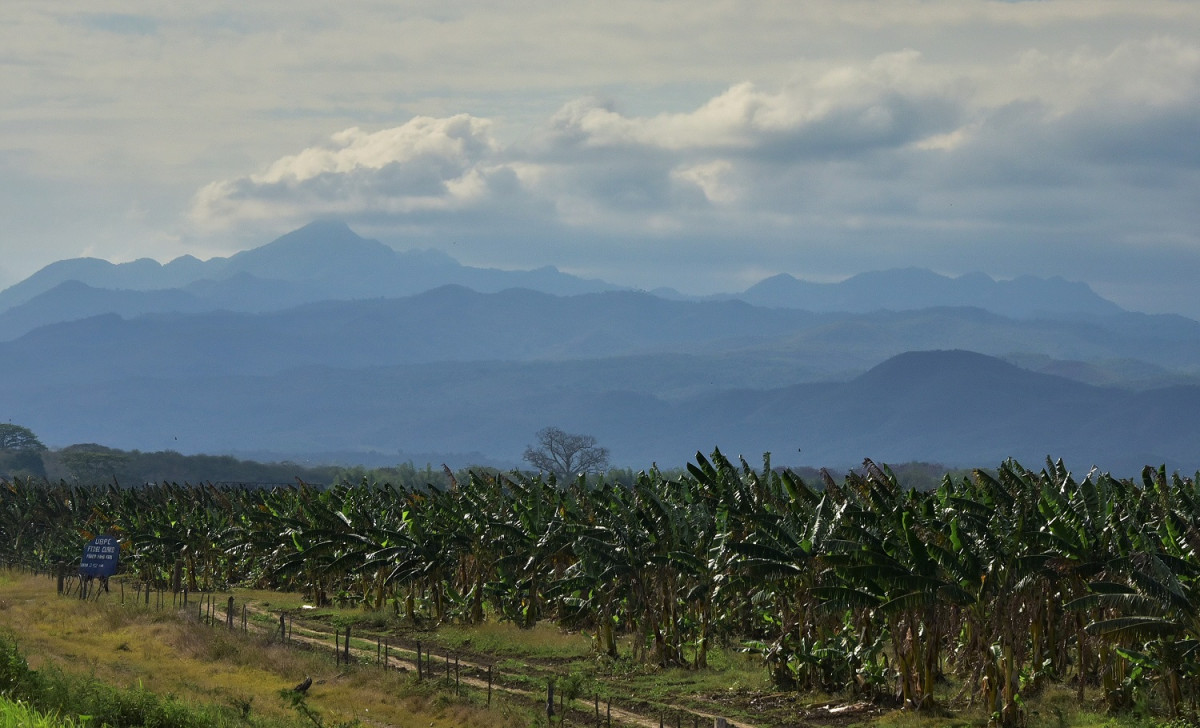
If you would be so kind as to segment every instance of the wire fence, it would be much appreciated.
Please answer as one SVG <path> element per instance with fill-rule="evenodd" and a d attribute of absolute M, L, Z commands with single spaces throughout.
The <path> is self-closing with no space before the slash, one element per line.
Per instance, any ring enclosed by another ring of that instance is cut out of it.
<path fill-rule="evenodd" d="M 603 695 L 597 690 L 587 697 L 565 676 L 553 673 L 536 675 L 516 671 L 504 673 L 495 660 L 475 654 L 465 656 L 448 648 L 425 645 L 422 641 L 400 640 L 377 634 L 354 635 L 350 626 L 334 628 L 332 636 L 318 630 L 295 634 L 293 610 L 272 611 L 271 628 L 253 624 L 251 617 L 255 614 L 248 603 L 237 604 L 233 594 L 167 588 L 160 583 L 121 577 L 89 577 L 61 567 L 50 571 L 36 564 L 7 561 L 4 566 L 11 571 L 55 578 L 59 596 L 99 602 L 103 595 L 122 605 L 138 605 L 146 608 L 184 610 L 199 623 L 247 635 L 254 633 L 286 645 L 332 650 L 336 665 L 374 666 L 384 670 L 414 673 L 416 681 L 439 681 L 440 686 L 460 697 L 472 690 L 490 708 L 494 694 L 500 692 L 542 704 L 543 696 L 548 725 L 592 725 L 602 728 L 631 723 L 648 728 L 657 722 L 658 728 L 699 728 L 712 722 L 713 728 L 737 728 L 725 718 L 667 705 L 614 705 L 611 695 Z M 566 686 L 555 697 L 556 685 Z"/>

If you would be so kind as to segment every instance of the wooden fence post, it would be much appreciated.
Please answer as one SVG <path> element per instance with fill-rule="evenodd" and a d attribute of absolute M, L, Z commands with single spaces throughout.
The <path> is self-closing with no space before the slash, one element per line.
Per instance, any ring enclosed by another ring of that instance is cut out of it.
<path fill-rule="evenodd" d="M 422 658 L 422 649 L 421 642 L 416 642 L 416 655 L 417 677 L 419 683 L 423 679 Z"/>

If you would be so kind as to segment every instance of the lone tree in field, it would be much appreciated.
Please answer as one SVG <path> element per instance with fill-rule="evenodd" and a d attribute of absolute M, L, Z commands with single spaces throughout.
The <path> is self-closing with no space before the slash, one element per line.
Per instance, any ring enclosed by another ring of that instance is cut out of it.
<path fill-rule="evenodd" d="M 41 452 L 47 449 L 40 441 L 33 431 L 26 427 L 9 423 L 0 423 L 0 450 L 36 451 Z"/>
<path fill-rule="evenodd" d="M 0 477 L 6 478 L 19 476 L 44 478 L 46 474 L 42 453 L 48 449 L 29 428 L 9 423 L 0 423 Z"/>
<path fill-rule="evenodd" d="M 598 446 L 594 436 L 568 433 L 557 427 L 547 427 L 536 433 L 537 445 L 527 447 L 522 458 L 539 471 L 553 474 L 560 480 L 569 480 L 581 473 L 595 473 L 602 472 L 608 467 L 608 448 Z"/>
<path fill-rule="evenodd" d="M 46 445 L 42 445 L 42 441 L 38 440 L 32 429 L 6 422 L 0 422 L 0 450 L 35 450 L 39 452 L 46 450 Z"/>

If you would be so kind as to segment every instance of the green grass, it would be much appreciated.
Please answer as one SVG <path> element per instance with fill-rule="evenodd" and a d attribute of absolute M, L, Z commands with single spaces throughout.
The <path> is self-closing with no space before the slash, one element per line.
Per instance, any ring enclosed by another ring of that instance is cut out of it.
<path fill-rule="evenodd" d="M 544 725 L 541 705 L 549 679 L 555 681 L 558 695 L 575 695 L 573 719 L 590 716 L 595 696 L 617 708 L 636 710 L 655 723 L 661 714 L 671 726 L 677 708 L 726 717 L 739 726 L 807 725 L 843 728 L 986 728 L 988 716 L 953 699 L 961 685 L 947 684 L 936 697 L 949 708 L 943 715 L 916 714 L 874 706 L 856 707 L 857 699 L 849 695 L 821 695 L 783 691 L 771 684 L 759 656 L 739 651 L 734 645 L 711 647 L 708 670 L 662 669 L 631 660 L 628 640 L 621 642 L 617 660 L 595 655 L 589 635 L 544 622 L 526 630 L 507 622 L 416 627 L 386 610 L 374 613 L 357 608 L 304 609 L 299 595 L 234 590 L 235 604 L 253 604 L 252 635 L 196 623 L 196 601 L 185 610 L 119 604 L 119 597 L 93 604 L 55 597 L 52 581 L 0 574 L 0 620 L 20 636 L 20 652 L 0 648 L 0 693 L 22 698 L 2 676 L 36 671 L 50 696 L 86 696 L 90 703 L 26 702 L 26 706 L 55 715 L 92 715 L 91 728 L 121 711 L 173 720 L 165 725 L 243 728 L 288 728 L 314 724 L 280 693 L 308 674 L 316 681 L 304 703 L 330 728 L 354 723 L 407 728 L 446 728 L 463 725 L 497 728 Z M 1072 688 L 1053 684 L 1029 700 L 1029 725 L 1051 728 L 1149 728 L 1172 724 L 1152 716 L 1105 714 L 1093 688 L 1081 703 Z M 443 676 L 446 653 L 469 662 L 494 665 L 495 682 L 531 693 L 525 698 L 496 692 L 490 711 L 483 690 L 465 687 L 461 696 Z M 422 642 L 434 655 L 433 678 L 417 683 L 415 672 L 385 672 L 373 665 L 376 635 L 388 638 L 394 656 L 400 643 Z M 334 663 L 332 630 L 350 625 L 359 659 L 349 666 Z M 281 608 L 294 615 L 294 646 L 284 646 L 274 637 Z M 321 646 L 307 647 L 298 638 L 312 635 Z M 681 724 L 691 727 L 693 718 L 684 714 Z M 51 721 L 51 728 L 78 724 Z M 833 714 L 826 707 L 851 709 Z"/>
<path fill-rule="evenodd" d="M 430 641 L 444 648 L 474 652 L 506 657 L 520 657 L 526 660 L 560 662 L 589 659 L 592 653 L 590 640 L 585 634 L 564 630 L 547 623 L 540 623 L 530 628 L 521 628 L 509 622 L 490 621 L 479 625 L 468 626 L 450 625 L 442 626 L 429 636 Z"/>
<path fill-rule="evenodd" d="M 83 724 L 68 717 L 64 717 L 35 710 L 23 702 L 14 702 L 0 695 L 0 728 L 79 728 Z"/>
<path fill-rule="evenodd" d="M 298 728 L 315 724 L 282 694 L 308 674 L 315 680 L 305 702 L 326 728 L 363 724 L 399 728 L 447 728 L 470 724 L 479 728 L 515 728 L 530 724 L 531 709 L 498 695 L 490 712 L 471 696 L 462 698 L 432 682 L 417 684 L 414 676 L 369 665 L 336 665 L 331 649 L 281 645 L 272 632 L 248 634 L 196 622 L 196 599 L 185 610 L 120 603 L 119 594 L 102 595 L 100 602 L 84 602 L 56 596 L 53 579 L 10 574 L 0 577 L 0 623 L 11 630 L 8 641 L 15 648 L 0 650 L 0 694 L 25 697 L 11 692 L 2 676 L 7 664 L 12 674 L 36 674 L 38 683 L 54 688 L 40 692 L 50 697 L 41 702 L 25 701 L 40 710 L 95 716 L 88 728 L 100 728 L 102 716 L 110 716 L 119 710 L 141 711 L 152 716 L 147 722 L 127 723 L 104 718 L 114 728 L 123 725 L 188 728 Z M 266 595 L 273 604 L 300 604 L 300 599 L 271 593 Z M 79 695 L 96 703 L 78 701 Z"/>
<path fill-rule="evenodd" d="M 52 665 L 36 670 L 30 667 L 12 637 L 0 638 L 0 685 L 5 698 L 19 700 L 21 704 L 13 707 L 40 713 L 50 725 L 92 724 L 112 728 L 139 728 L 143 726 L 183 728 L 233 728 L 238 725 L 256 728 L 274 728 L 286 726 L 288 722 L 252 719 L 247 704 L 245 711 L 210 703 L 190 704 L 169 695 L 158 695 L 139 685 L 125 688 L 116 687 L 89 675 L 68 673 Z M 15 725 L 27 725 L 18 721 Z"/>

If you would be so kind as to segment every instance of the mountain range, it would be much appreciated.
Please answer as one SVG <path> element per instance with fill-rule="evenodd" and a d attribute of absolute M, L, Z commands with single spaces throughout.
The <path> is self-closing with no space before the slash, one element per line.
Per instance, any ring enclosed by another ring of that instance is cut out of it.
<path fill-rule="evenodd" d="M 526 272 L 471 268 L 435 251 L 402 251 L 359 237 L 343 224 L 322 221 L 228 258 L 112 263 L 90 259 L 60 260 L 0 294 L 0 414 L 35 430 L 49 444 L 92 442 L 128 449 L 218 453 L 269 451 L 303 462 L 315 453 L 339 453 L 344 462 L 378 453 L 470 453 L 487 462 L 514 467 L 537 430 L 550 424 L 596 436 L 618 466 L 678 465 L 714 447 L 755 460 L 767 450 L 778 464 L 847 466 L 869 457 L 882 461 L 924 460 L 987 467 L 1013 456 L 1033 466 L 1049 455 L 1076 467 L 1129 471 L 1147 464 L 1189 469 L 1200 466 L 1195 408 L 1200 401 L 1200 323 L 1186 318 L 1124 311 L 1081 283 L 1028 277 L 999 282 L 979 273 L 953 278 L 915 269 L 866 273 L 833 285 L 776 275 L 738 294 L 694 298 L 667 291 L 635 291 L 546 268 Z"/>

